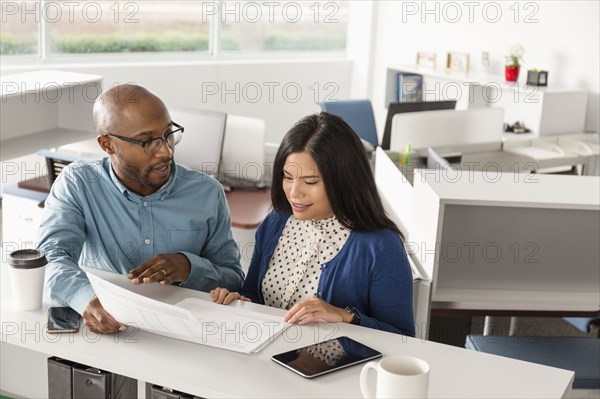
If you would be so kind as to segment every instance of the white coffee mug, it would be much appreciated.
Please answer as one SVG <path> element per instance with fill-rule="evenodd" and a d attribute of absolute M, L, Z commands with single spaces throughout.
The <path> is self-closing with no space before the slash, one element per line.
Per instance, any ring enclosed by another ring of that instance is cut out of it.
<path fill-rule="evenodd" d="M 33 310 L 41 307 L 43 293 L 45 266 L 47 262 L 43 252 L 33 249 L 25 249 L 12 252 L 8 257 L 7 262 L 9 270 L 9 278 L 11 282 L 11 289 L 15 308 L 23 310 Z"/>
<path fill-rule="evenodd" d="M 421 359 L 410 356 L 392 356 L 381 359 L 379 362 L 373 361 L 366 364 L 361 371 L 360 380 L 360 384 L 362 395 L 366 398 L 427 398 L 428 394 L 430 368 L 428 363 Z M 375 384 L 369 382 L 369 371 L 374 370 L 377 378 Z"/>

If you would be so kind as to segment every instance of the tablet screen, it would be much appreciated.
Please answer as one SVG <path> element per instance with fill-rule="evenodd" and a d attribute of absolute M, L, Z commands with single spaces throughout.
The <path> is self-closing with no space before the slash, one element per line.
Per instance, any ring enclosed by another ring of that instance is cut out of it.
<path fill-rule="evenodd" d="M 381 353 L 348 337 L 337 338 L 276 355 L 271 359 L 306 378 L 312 378 L 336 370 L 381 357 Z"/>

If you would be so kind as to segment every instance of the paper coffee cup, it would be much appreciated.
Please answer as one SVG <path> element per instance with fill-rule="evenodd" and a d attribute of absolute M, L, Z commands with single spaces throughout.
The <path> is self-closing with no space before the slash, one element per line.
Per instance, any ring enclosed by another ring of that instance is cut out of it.
<path fill-rule="evenodd" d="M 33 310 L 41 307 L 43 294 L 45 266 L 47 262 L 46 258 L 43 252 L 33 249 L 16 250 L 10 254 L 7 261 L 12 293 L 15 307 L 22 310 Z"/>

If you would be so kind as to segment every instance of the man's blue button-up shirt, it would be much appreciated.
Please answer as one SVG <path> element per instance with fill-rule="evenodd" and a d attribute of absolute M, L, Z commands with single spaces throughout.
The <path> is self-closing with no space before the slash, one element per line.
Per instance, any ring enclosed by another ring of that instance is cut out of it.
<path fill-rule="evenodd" d="M 80 265 L 125 274 L 151 257 L 163 253 L 181 253 L 190 260 L 191 274 L 180 286 L 206 291 L 219 286 L 235 291 L 240 288 L 243 278 L 238 247 L 232 237 L 230 216 L 223 189 L 217 181 L 207 175 L 175 164 L 171 178 L 161 189 L 151 195 L 143 197 L 127 189 L 114 174 L 109 158 L 91 162 L 75 162 L 65 168 L 54 183 L 47 199 L 39 231 L 39 248 L 45 252 L 48 262 L 46 269 L 46 291 L 50 298 L 73 308 L 81 313 L 95 293 Z"/>

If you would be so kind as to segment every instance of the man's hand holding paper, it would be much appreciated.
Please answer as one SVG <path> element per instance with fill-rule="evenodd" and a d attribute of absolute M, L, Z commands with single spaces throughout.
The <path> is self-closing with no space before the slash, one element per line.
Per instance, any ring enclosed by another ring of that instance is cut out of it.
<path fill-rule="evenodd" d="M 160 254 L 153 257 L 130 271 L 127 276 L 135 284 L 159 282 L 162 285 L 169 285 L 175 282 L 180 282 L 184 281 L 189 277 L 191 269 L 190 263 L 185 255 L 178 253 L 172 254 Z"/>
<path fill-rule="evenodd" d="M 127 326 L 116 321 L 103 307 L 98 298 L 95 295 L 88 304 L 82 315 L 84 323 L 92 332 L 105 334 L 110 333 L 114 333 L 125 330 Z"/>

